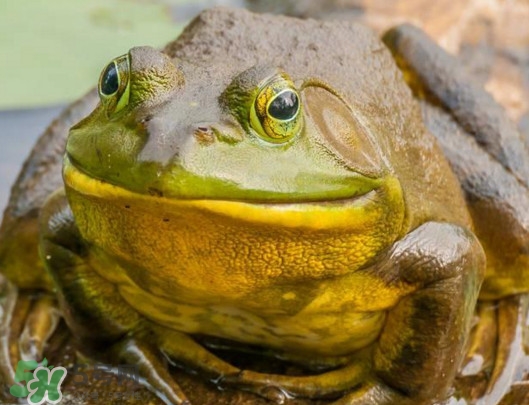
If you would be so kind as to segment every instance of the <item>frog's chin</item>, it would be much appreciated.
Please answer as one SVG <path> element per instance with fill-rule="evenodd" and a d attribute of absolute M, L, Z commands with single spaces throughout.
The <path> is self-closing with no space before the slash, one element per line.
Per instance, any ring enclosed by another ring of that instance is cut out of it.
<path fill-rule="evenodd" d="M 288 227 L 303 227 L 317 229 L 363 229 L 385 225 L 402 226 L 402 221 L 397 219 L 398 224 L 393 224 L 397 218 L 403 218 L 404 208 L 404 200 L 400 183 L 395 177 L 388 177 L 376 188 L 358 196 L 327 201 L 285 202 L 263 202 L 214 199 L 176 199 L 159 196 L 141 194 L 91 177 L 79 169 L 65 158 L 63 176 L 66 188 L 88 198 L 106 201 L 110 204 L 122 204 L 125 208 L 133 204 L 136 208 L 150 211 L 157 210 L 166 214 L 171 212 L 181 216 L 181 212 L 198 211 L 209 213 L 208 215 L 227 217 L 237 221 L 267 224 Z"/>

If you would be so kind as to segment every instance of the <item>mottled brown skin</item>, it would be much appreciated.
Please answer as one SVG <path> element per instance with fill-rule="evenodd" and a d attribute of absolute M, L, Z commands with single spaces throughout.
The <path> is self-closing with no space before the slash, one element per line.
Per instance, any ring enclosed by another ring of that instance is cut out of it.
<path fill-rule="evenodd" d="M 463 369 L 461 383 L 469 397 L 485 396 L 490 403 L 499 403 L 500 399 L 509 389 L 511 375 L 521 380 L 527 365 L 527 358 L 521 341 L 527 316 L 527 294 L 497 302 L 491 301 L 511 294 L 526 293 L 528 289 L 527 265 L 529 258 L 527 250 L 529 239 L 529 199 L 528 188 L 529 170 L 528 149 L 523 137 L 501 106 L 464 69 L 460 68 L 454 58 L 436 48 L 432 40 L 411 26 L 402 26 L 386 33 L 384 40 L 394 55 L 416 97 L 420 99 L 425 122 L 439 142 L 462 186 L 478 237 L 487 254 L 487 273 L 479 296 L 483 301 L 477 309 L 481 322 L 475 328 L 466 362 L 469 370 Z M 501 402 L 507 404 L 516 403 L 513 398 L 527 398 L 528 391 L 522 383 Z M 478 370 L 492 375 L 486 387 L 466 376 L 476 374 Z M 481 368 L 472 363 L 476 358 Z M 474 393 L 470 388 L 474 384 Z"/>
<path fill-rule="evenodd" d="M 204 355 L 194 342 L 142 317 L 122 300 L 114 285 L 93 270 L 102 266 L 101 253 L 94 259 L 94 248 L 87 243 L 86 228 L 78 228 L 81 211 L 72 214 L 61 190 L 52 197 L 41 212 L 41 249 L 56 288 L 63 314 L 74 334 L 95 358 L 102 355 L 98 342 L 110 348 L 106 354 L 115 361 L 136 363 L 152 388 L 173 403 L 181 403 L 185 397 L 166 370 L 159 357 L 158 346 L 173 357 L 213 377 L 224 376 L 224 382 L 247 388 L 264 396 L 276 395 L 265 387 L 279 386 L 300 396 L 345 396 L 336 403 L 361 404 L 383 404 L 430 403 L 447 398 L 463 349 L 484 263 L 481 247 L 471 232 L 472 224 L 456 180 L 434 139 L 422 123 L 421 112 L 429 128 L 440 140 L 460 180 L 472 170 L 495 164 L 496 160 L 478 160 L 466 171 L 458 171 L 459 157 L 451 159 L 450 146 L 457 148 L 457 138 L 443 143 L 443 136 L 451 140 L 454 119 L 468 118 L 460 132 L 468 131 L 476 136 L 477 120 L 489 118 L 489 109 L 482 110 L 447 104 L 444 111 L 438 112 L 439 100 L 424 99 L 421 109 L 412 97 L 384 46 L 363 28 L 347 23 L 303 22 L 280 17 L 256 16 L 240 11 L 216 11 L 203 13 L 165 52 L 184 64 L 185 80 L 197 94 L 206 94 L 202 119 L 217 116 L 216 98 L 238 73 L 255 65 L 279 66 L 292 75 L 294 80 L 320 79 L 338 91 L 369 124 L 370 130 L 377 135 L 380 149 L 404 191 L 405 214 L 399 238 L 350 275 L 358 284 L 351 284 L 346 277 L 340 279 L 360 301 L 352 311 L 383 311 L 386 317 L 377 340 L 338 364 L 345 362 L 341 372 L 299 378 L 242 371 L 210 357 L 207 363 L 197 357 Z M 426 89 L 430 84 L 428 75 L 452 69 L 449 77 L 463 80 L 454 61 L 445 61 L 441 50 L 429 43 L 441 64 L 413 70 L 419 73 L 409 83 L 415 88 Z M 499 215 L 505 215 L 503 205 L 512 202 L 502 196 L 502 185 L 492 182 L 485 190 L 500 197 L 489 205 Z M 292 348 L 280 354 L 302 363 L 314 362 L 310 352 L 296 352 Z M 316 121 L 317 101 L 326 100 L 306 94 L 307 119 Z M 333 299 L 332 305 L 345 303 L 335 284 L 318 282 Z M 421 34 L 402 27 L 400 36 L 418 40 L 417 50 L 425 46 Z M 480 103 L 479 89 L 471 88 L 466 94 L 468 101 Z M 501 164 L 508 167 L 521 161 L 508 155 Z M 493 154 L 488 143 L 478 147 L 483 155 Z M 494 293 L 502 295 L 514 292 L 500 285 Z M 524 199 L 526 189 L 513 188 L 517 198 Z M 11 207 L 21 206 L 25 196 L 12 199 Z M 70 202 L 75 212 L 78 198 L 70 190 Z M 398 53 L 398 44 L 390 34 L 387 41 Z M 479 194 L 463 183 L 468 198 Z M 374 293 L 361 293 L 375 283 L 379 286 Z M 207 90 L 199 91 L 205 75 L 209 80 Z M 149 114 L 155 117 L 164 113 L 153 106 Z M 493 267 L 488 273 L 492 287 L 496 276 Z M 432 91 L 445 89 L 442 80 L 434 85 Z M 59 172 L 59 164 L 48 164 L 47 169 Z M 60 143 L 64 132 L 50 135 Z M 83 115 L 85 106 L 81 104 L 74 114 Z M 185 342 L 188 355 L 177 347 Z M 267 35 L 256 35 L 257 28 L 262 28 Z M 194 69 L 185 69 L 187 61 L 192 61 Z M 493 246 L 486 253 L 498 256 Z M 25 171 L 31 171 L 33 163 L 27 163 Z M 7 277 L 18 280 L 8 269 Z M 92 125 L 94 115 L 84 125 Z M 412 70 L 401 64 L 407 74 Z M 151 273 L 156 282 L 164 283 Z M 481 212 L 479 207 L 470 213 Z"/>
<path fill-rule="evenodd" d="M 0 260 L 3 265 L 3 272 L 21 288 L 40 288 L 50 285 L 50 280 L 41 263 L 35 245 L 34 235 L 38 233 L 37 226 L 37 220 L 40 209 L 49 195 L 62 186 L 61 170 L 64 147 L 69 128 L 92 111 L 99 100 L 95 90 L 70 106 L 55 120 L 50 125 L 35 145 L 11 190 L 9 202 L 4 214 L 0 229 Z"/>

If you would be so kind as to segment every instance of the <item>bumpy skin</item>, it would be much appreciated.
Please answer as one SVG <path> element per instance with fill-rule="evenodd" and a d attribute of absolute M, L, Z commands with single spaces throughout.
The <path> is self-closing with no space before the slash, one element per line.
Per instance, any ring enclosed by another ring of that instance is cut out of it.
<path fill-rule="evenodd" d="M 443 149 L 462 185 L 478 236 L 487 253 L 487 273 L 480 296 L 486 299 L 492 299 L 529 290 L 529 279 L 526 274 L 529 267 L 529 179 L 529 150 L 516 126 L 507 116 L 505 112 L 486 91 L 474 83 L 471 77 L 457 67 L 457 63 L 450 55 L 440 52 L 433 42 L 413 26 L 402 26 L 388 32 L 384 40 L 394 54 L 397 62 L 405 73 L 405 77 L 417 96 L 423 100 L 422 107 L 426 123 L 438 139 Z"/>
<path fill-rule="evenodd" d="M 487 403 L 525 403 L 529 397 L 523 383 L 515 394 L 510 385 L 525 373 L 527 360 L 524 338 L 528 315 L 527 302 L 529 258 L 526 250 L 529 243 L 529 192 L 528 188 L 529 170 L 529 150 L 523 136 L 494 99 L 477 84 L 474 79 L 459 67 L 455 59 L 442 51 L 421 31 L 409 25 L 403 25 L 387 32 L 383 40 L 392 52 L 408 83 L 421 103 L 425 123 L 437 138 L 462 186 L 475 227 L 475 231 L 486 253 L 487 267 L 485 279 L 480 292 L 481 303 L 477 312 L 479 322 L 474 329 L 458 385 L 468 398 L 480 398 Z M 485 388 L 475 381 L 476 376 L 490 375 Z M 504 297 L 519 293 L 526 293 L 519 296 Z M 511 391 L 503 400 L 502 396 Z"/>
<path fill-rule="evenodd" d="M 59 116 L 39 139 L 25 163 L 11 191 L 9 202 L 0 229 L 0 263 L 2 263 L 2 272 L 17 285 L 23 288 L 51 288 L 51 283 L 47 274 L 44 270 L 36 249 L 37 221 L 40 209 L 49 195 L 62 186 L 61 168 L 66 138 L 69 128 L 92 111 L 98 102 L 97 91 L 92 91 L 80 100 L 74 103 Z"/>
<path fill-rule="evenodd" d="M 267 387 L 277 387 L 298 396 L 337 398 L 347 404 L 381 404 L 432 403 L 446 398 L 459 364 L 485 267 L 483 250 L 472 230 L 471 220 L 458 181 L 420 115 L 439 138 L 448 137 L 448 116 L 435 126 L 428 103 L 416 104 L 387 48 L 367 29 L 347 22 L 326 23 L 256 15 L 241 11 L 218 10 L 202 13 L 163 54 L 149 48 L 135 48 L 117 64 L 121 80 L 116 95 L 105 96 L 93 113 L 70 130 L 63 172 L 65 187 L 52 194 L 40 212 L 40 250 L 68 325 L 83 344 L 100 352 L 103 346 L 116 361 L 136 363 L 154 391 L 171 403 L 185 403 L 185 395 L 164 367 L 161 352 L 211 377 L 267 396 Z M 301 377 L 262 374 L 240 369 L 219 359 L 192 339 L 196 335 L 218 336 L 233 343 L 264 346 L 277 355 L 310 366 L 327 366 L 332 370 Z M 261 92 L 271 91 L 270 82 L 298 92 L 301 108 L 288 123 L 279 123 L 257 114 Z M 502 196 L 490 205 L 502 213 Z M 501 295 L 513 292 L 502 285 L 494 293 Z M 409 82 L 427 84 L 427 74 Z M 7 268 L 4 272 L 17 283 L 16 272 Z M 464 128 L 472 130 L 477 113 Z M 2 265 L 7 267 L 9 254 L 4 253 Z M 518 162 L 507 156 L 504 166 Z M 12 230 L 4 231 L 4 240 L 9 240 Z M 270 128 L 282 137 L 273 139 Z M 494 286 L 495 273 L 487 279 Z M 36 244 L 36 235 L 26 243 Z"/>

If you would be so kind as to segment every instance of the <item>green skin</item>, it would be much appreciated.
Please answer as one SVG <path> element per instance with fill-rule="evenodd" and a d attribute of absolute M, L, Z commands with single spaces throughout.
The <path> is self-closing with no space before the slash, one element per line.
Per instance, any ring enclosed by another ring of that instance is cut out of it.
<path fill-rule="evenodd" d="M 99 85 L 100 103 L 89 116 L 71 128 L 63 166 L 64 184 L 44 202 L 23 188 L 24 176 L 3 222 L 0 244 L 2 270 L 16 285 L 54 290 L 67 325 L 86 347 L 110 346 L 106 354 L 117 361 L 137 364 L 150 387 L 170 404 L 186 403 L 186 397 L 164 367 L 160 352 L 209 376 L 265 396 L 264 387 L 277 387 L 298 397 L 332 397 L 345 404 L 383 404 L 432 403 L 446 398 L 458 369 L 483 278 L 487 281 L 481 296 L 489 299 L 527 290 L 519 274 L 525 255 L 491 249 L 498 238 L 480 220 L 486 213 L 522 222 L 523 215 L 504 208 L 513 194 L 480 206 L 480 197 L 491 194 L 504 177 L 515 184 L 517 157 L 496 160 L 487 143 L 459 146 L 470 135 L 487 138 L 472 121 L 460 123 L 458 116 L 471 117 L 480 106 L 449 114 L 455 91 L 435 74 L 446 71 L 460 81 L 458 66 L 451 60 L 440 59 L 441 66 L 425 67 L 400 51 L 401 37 L 417 41 L 407 49 L 442 51 L 409 26 L 388 34 L 385 40 L 421 103 L 415 101 L 388 49 L 367 29 L 351 24 L 326 24 L 250 14 L 244 11 L 217 10 L 203 13 L 164 54 L 148 47 L 135 48 L 109 65 L 116 67 L 118 81 L 104 68 Z M 194 335 L 219 337 L 237 344 L 264 346 L 276 355 L 307 365 L 335 369 L 301 377 L 262 374 L 229 365 L 192 339 Z M 299 109 L 284 109 L 281 120 L 269 105 L 284 90 L 298 95 Z M 469 172 L 498 166 L 487 187 L 475 187 Z M 75 121 L 92 107 L 93 94 L 73 107 L 64 122 Z M 47 273 L 43 273 L 33 256 L 18 259 L 21 246 L 37 246 Z M 28 319 L 29 336 L 47 337 L 41 321 Z M 38 231 L 34 211 L 16 214 L 21 199 L 31 199 L 38 212 Z M 478 148 L 470 168 L 461 163 L 458 154 L 466 148 Z M 465 95 L 479 101 L 485 97 L 481 89 L 472 87 Z M 526 236 L 522 231 L 506 236 L 524 245 Z M 522 201 L 528 191 L 520 184 L 512 191 Z M 506 273 L 497 263 L 509 262 L 518 272 Z M 38 166 L 43 152 L 36 152 L 27 165 Z M 431 133 L 436 135 L 450 160 L 451 167 Z M 245 22 L 234 26 L 227 23 L 233 18 Z M 60 137 L 52 127 L 49 137 Z M 468 211 L 465 197 L 473 203 Z"/>

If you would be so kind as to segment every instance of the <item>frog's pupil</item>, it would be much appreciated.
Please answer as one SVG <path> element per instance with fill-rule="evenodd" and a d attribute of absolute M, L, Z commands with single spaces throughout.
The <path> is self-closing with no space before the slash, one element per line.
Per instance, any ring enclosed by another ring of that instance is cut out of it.
<path fill-rule="evenodd" d="M 295 92 L 289 90 L 281 93 L 270 103 L 268 110 L 269 115 L 278 120 L 288 120 L 293 118 L 296 114 L 298 110 L 299 101 L 297 96 Z"/>
<path fill-rule="evenodd" d="M 115 93 L 119 88 L 118 75 L 115 63 L 111 62 L 106 68 L 102 77 L 101 92 L 105 95 L 111 95 Z"/>

